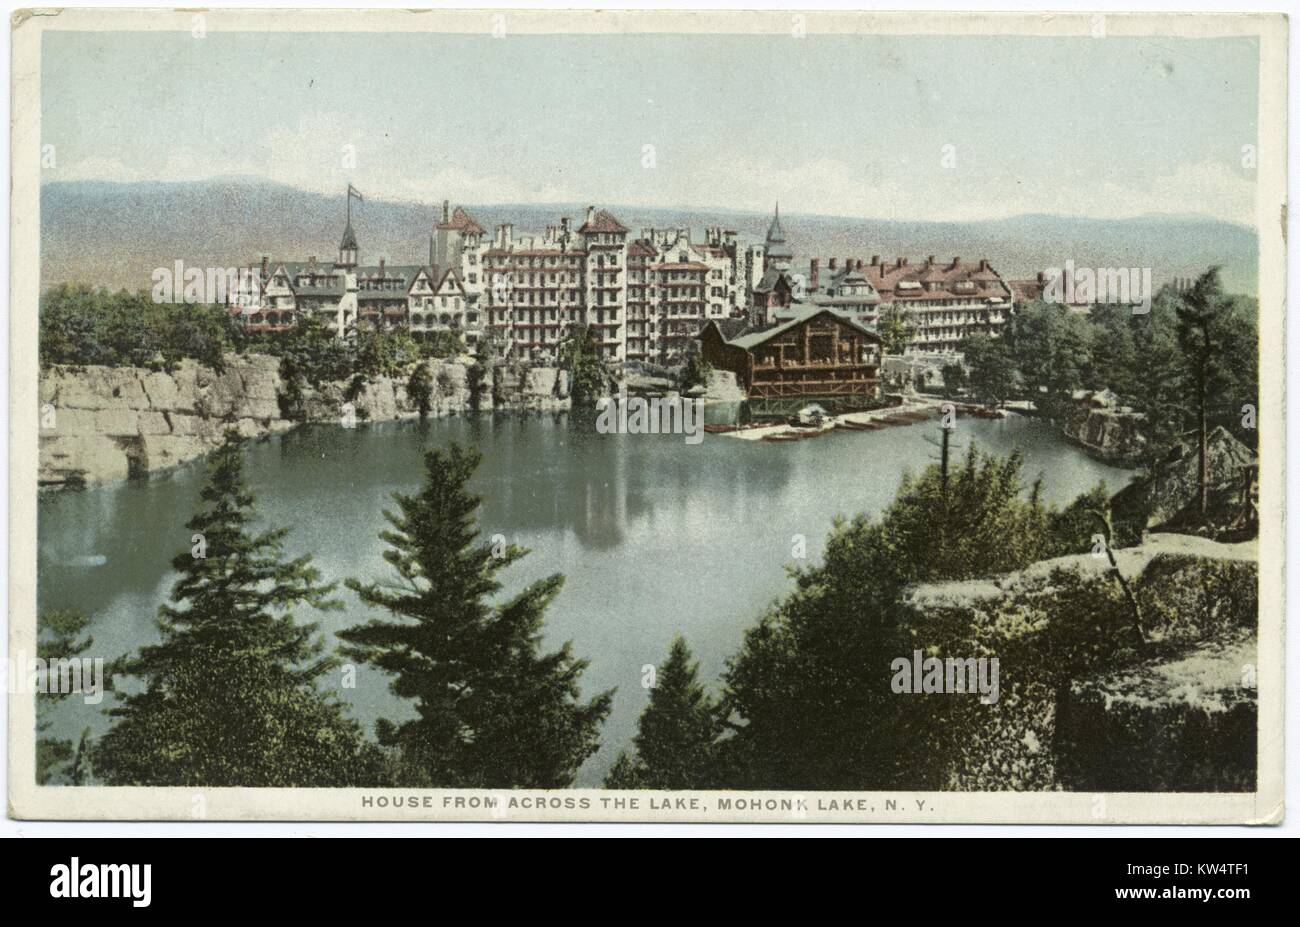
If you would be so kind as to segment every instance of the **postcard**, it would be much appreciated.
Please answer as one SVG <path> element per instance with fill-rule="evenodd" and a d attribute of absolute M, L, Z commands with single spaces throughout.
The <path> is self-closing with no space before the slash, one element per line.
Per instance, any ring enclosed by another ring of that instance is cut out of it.
<path fill-rule="evenodd" d="M 1284 373 L 1287 22 L 1280 15 L 28 9 L 13 16 L 8 697 L 9 815 L 24 819 L 864 823 L 1271 824 L 1283 819 Z"/>

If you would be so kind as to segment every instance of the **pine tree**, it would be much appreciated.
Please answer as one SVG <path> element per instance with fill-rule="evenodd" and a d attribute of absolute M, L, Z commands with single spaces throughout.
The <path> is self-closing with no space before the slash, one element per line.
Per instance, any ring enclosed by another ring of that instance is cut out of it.
<path fill-rule="evenodd" d="M 144 647 L 124 665 L 124 672 L 145 682 L 144 692 L 119 695 L 122 704 L 109 713 L 117 720 L 92 754 L 96 772 L 113 785 L 338 786 L 371 783 L 377 775 L 378 751 L 364 743 L 359 726 L 344 717 L 340 704 L 317 689 L 318 680 L 338 663 L 324 651 L 316 625 L 296 622 L 289 609 L 302 603 L 322 610 L 339 606 L 307 555 L 287 561 L 281 554 L 285 528 L 252 532 L 254 496 L 244 483 L 240 442 L 230 433 L 226 444 L 214 454 L 197 513 L 187 522 L 193 546 L 176 556 L 171 564 L 179 574 L 169 601 L 159 608 L 160 644 Z"/>
<path fill-rule="evenodd" d="M 431 408 L 431 400 L 433 389 L 433 384 L 426 361 L 421 360 L 415 366 L 408 380 L 406 388 L 407 397 L 415 406 L 421 419 L 426 418 Z"/>
<path fill-rule="evenodd" d="M 45 692 L 38 691 L 36 702 L 36 781 L 40 784 L 81 784 L 78 760 L 82 752 L 71 740 L 43 736 L 51 726 L 49 711 L 58 703 L 72 694 L 47 684 Z M 54 610 L 41 613 L 38 618 L 37 656 L 49 666 L 78 658 L 93 646 L 93 636 L 82 636 L 91 623 L 89 617 L 79 612 Z M 56 671 L 50 668 L 47 678 L 52 683 Z M 25 673 L 25 668 L 18 666 L 18 672 Z"/>
<path fill-rule="evenodd" d="M 1176 311 L 1178 320 L 1177 333 L 1179 345 L 1185 357 L 1194 396 L 1198 442 L 1198 512 L 1203 519 L 1207 514 L 1209 486 L 1208 439 L 1209 431 L 1209 409 L 1212 398 L 1231 381 L 1224 363 L 1226 334 L 1225 329 L 1229 321 L 1230 308 L 1224 297 L 1217 267 L 1212 267 L 1198 278 Z"/>
<path fill-rule="evenodd" d="M 612 691 L 580 703 L 578 680 L 587 663 L 572 656 L 569 643 L 549 655 L 539 651 L 545 609 L 559 592 L 564 578 L 557 574 L 533 584 L 501 605 L 491 599 L 502 588 L 495 575 L 527 554 L 525 548 L 477 542 L 476 513 L 481 500 L 466 487 L 481 458 L 479 452 L 454 445 L 447 451 L 433 450 L 425 456 L 426 482 L 417 495 L 393 494 L 400 511 L 383 513 L 392 527 L 379 535 L 391 546 L 383 556 L 395 571 L 397 583 L 347 582 L 366 604 L 389 611 L 395 620 L 376 619 L 342 632 L 348 656 L 367 661 L 393 676 L 392 691 L 399 697 L 414 700 L 417 718 L 397 724 L 384 720 L 378 726 L 380 743 L 400 750 L 403 784 L 449 787 L 560 787 L 569 785 L 583 761 L 596 749 L 598 728 L 610 709 Z"/>
<path fill-rule="evenodd" d="M 651 690 L 649 704 L 640 717 L 637 734 L 634 738 L 635 758 L 622 754 L 608 773 L 605 783 L 607 788 L 698 789 L 714 787 L 716 772 L 716 743 L 723 729 L 717 705 L 698 680 L 698 662 L 692 662 L 691 653 L 684 639 L 679 635 L 673 640 L 668 657 Z"/>

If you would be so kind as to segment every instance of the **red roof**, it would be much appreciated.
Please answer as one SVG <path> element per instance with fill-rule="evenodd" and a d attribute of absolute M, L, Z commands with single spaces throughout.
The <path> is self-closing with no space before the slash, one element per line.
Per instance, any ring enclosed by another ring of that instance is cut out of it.
<path fill-rule="evenodd" d="M 437 228 L 444 230 L 455 230 L 467 234 L 484 234 L 485 230 L 459 206 L 453 212 L 450 220 L 438 223 Z"/>
<path fill-rule="evenodd" d="M 1010 288 L 986 261 L 967 263 L 954 259 L 953 263 L 927 262 L 898 266 L 897 262 L 877 264 L 863 264 L 861 272 L 884 298 L 919 299 L 1008 298 L 1011 294 Z M 914 287 L 898 287 L 904 282 L 919 284 Z M 933 289 L 927 289 L 922 283 L 937 285 Z"/>
<path fill-rule="evenodd" d="M 629 230 L 616 220 L 611 214 L 604 210 L 600 210 L 578 230 L 580 234 L 591 233 L 625 233 Z"/>

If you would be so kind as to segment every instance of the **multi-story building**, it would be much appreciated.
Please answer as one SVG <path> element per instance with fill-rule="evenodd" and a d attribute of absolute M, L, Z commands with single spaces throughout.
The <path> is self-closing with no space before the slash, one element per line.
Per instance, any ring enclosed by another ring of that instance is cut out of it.
<path fill-rule="evenodd" d="M 628 229 L 607 211 L 589 208 L 585 222 L 575 232 L 568 217 L 546 230 L 540 241 L 533 237 L 514 238 L 513 225 L 501 225 L 482 257 L 486 284 L 484 298 L 491 334 L 509 355 L 553 361 L 574 325 L 586 325 L 594 334 L 602 357 L 608 360 L 673 364 L 683 359 L 705 320 L 732 315 L 739 303 L 735 233 L 715 226 L 707 229 L 704 243 L 693 242 L 689 229 L 644 229 L 640 237 L 628 242 Z"/>
<path fill-rule="evenodd" d="M 274 262 L 264 255 L 257 270 L 241 275 L 229 299 L 230 311 L 251 331 L 289 331 L 302 316 L 314 316 L 344 338 L 359 329 L 409 330 L 415 338 L 428 338 L 439 332 L 453 332 L 472 350 L 483 332 L 483 314 L 475 304 L 458 268 L 433 262 L 428 265 L 389 265 L 382 257 L 377 265 L 360 265 L 358 240 L 349 219 L 333 264 L 318 263 L 314 256 L 303 262 Z M 475 224 L 457 210 L 462 249 L 461 261 L 475 247 Z M 437 228 L 430 241 L 430 253 L 433 257 L 439 236 Z"/>
<path fill-rule="evenodd" d="M 893 263 L 882 263 L 876 255 L 865 267 L 859 260 L 855 265 L 879 295 L 881 312 L 902 311 L 914 331 L 905 353 L 958 355 L 965 337 L 977 332 L 997 334 L 1009 319 L 1012 307 L 1012 291 L 986 258 L 974 263 L 965 263 L 955 256 L 950 263 L 937 262 L 933 254 L 920 264 L 910 265 L 908 259 L 900 257 Z"/>
<path fill-rule="evenodd" d="M 850 257 L 840 264 L 836 258 L 829 259 L 824 277 L 819 258 L 810 260 L 807 275 L 790 273 L 793 257 L 777 210 L 768 231 L 764 248 L 764 273 L 754 286 L 747 308 L 748 330 L 757 331 L 792 320 L 810 308 L 825 308 L 874 331 L 882 313 L 902 312 L 914 332 L 905 352 L 910 355 L 958 355 L 965 337 L 977 331 L 996 334 L 1009 317 L 1013 302 L 1013 291 L 985 258 L 972 265 L 955 256 L 950 263 L 939 263 L 933 255 L 915 266 L 902 256 L 892 263 L 882 263 L 878 255 L 868 262 Z"/>

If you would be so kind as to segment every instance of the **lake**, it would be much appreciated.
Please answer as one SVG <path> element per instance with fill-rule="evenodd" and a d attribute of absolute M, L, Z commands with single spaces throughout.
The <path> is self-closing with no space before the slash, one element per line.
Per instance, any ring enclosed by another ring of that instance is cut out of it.
<path fill-rule="evenodd" d="M 485 455 L 473 487 L 485 497 L 480 520 L 484 540 L 497 534 L 534 552 L 501 574 L 507 595 L 550 573 L 563 573 L 567 583 L 545 618 L 548 645 L 572 639 L 576 654 L 591 661 L 582 681 L 587 693 L 618 687 L 600 751 L 583 767 L 577 785 L 598 786 L 606 768 L 628 744 L 647 698 L 641 667 L 662 661 L 675 632 L 684 634 L 708 680 L 715 681 L 763 610 L 788 590 L 793 535 L 806 535 L 809 558 L 818 558 L 834 515 L 881 511 L 894 497 L 904 469 L 916 473 L 935 457 L 936 422 L 776 445 L 709 434 L 695 446 L 679 435 L 604 435 L 562 416 L 517 414 L 339 427 L 311 426 L 249 445 L 246 470 L 264 524 L 289 527 L 288 554 L 310 553 L 327 578 L 388 578 L 379 533 L 392 491 L 415 491 L 422 472 L 422 450 L 456 441 L 476 445 Z M 151 480 L 41 495 L 39 510 L 39 608 L 71 608 L 92 614 L 95 645 L 89 656 L 110 658 L 158 638 L 154 614 L 175 580 L 168 561 L 191 544 L 186 528 L 204 473 L 202 460 Z M 971 441 L 988 453 L 1023 451 L 1027 483 L 1041 476 L 1045 500 L 1060 506 L 1102 480 L 1113 493 L 1128 482 L 1131 473 L 1092 460 L 1043 422 L 1014 416 L 1004 420 L 962 419 L 954 440 L 960 456 Z M 354 688 L 339 691 L 368 729 L 376 717 L 407 718 L 410 706 L 391 697 L 384 675 L 361 666 Z M 102 708 L 71 699 L 51 713 L 52 735 L 76 738 L 84 727 L 103 730 Z M 329 634 L 371 616 L 345 589 L 345 611 L 321 614 L 300 610 Z"/>

